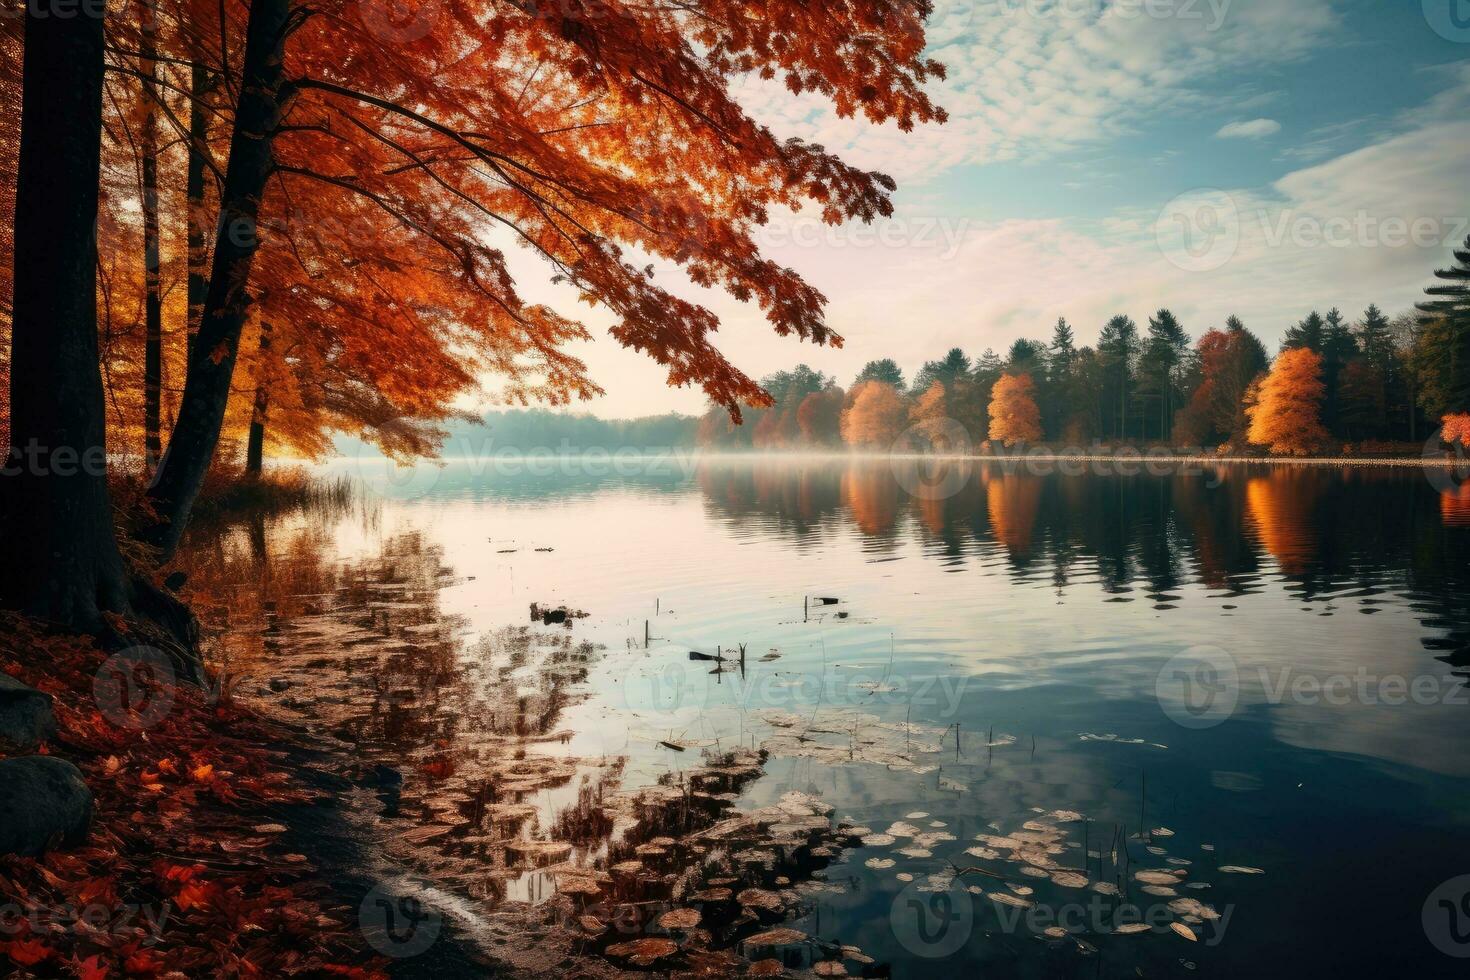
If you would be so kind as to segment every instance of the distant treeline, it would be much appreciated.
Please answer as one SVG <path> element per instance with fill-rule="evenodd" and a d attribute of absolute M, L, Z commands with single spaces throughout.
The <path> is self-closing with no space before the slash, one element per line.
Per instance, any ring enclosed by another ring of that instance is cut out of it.
<path fill-rule="evenodd" d="M 1048 339 L 1018 339 L 1003 356 L 990 349 L 973 359 L 958 347 L 925 364 L 909 382 L 894 359 L 871 360 L 844 390 L 835 379 L 803 365 L 761 379 L 775 404 L 745 412 L 744 425 L 732 425 L 723 408 L 713 406 L 699 422 L 699 445 L 713 449 L 856 448 L 879 451 L 984 448 L 989 443 L 1039 443 L 1078 447 L 1097 442 L 1301 455 L 1349 447 L 1361 452 L 1394 451 L 1393 443 L 1420 442 L 1442 427 L 1444 441 L 1470 444 L 1470 245 L 1469 239 L 1417 308 L 1391 318 L 1371 304 L 1354 322 L 1335 308 L 1323 315 L 1314 310 L 1289 329 L 1275 358 L 1236 316 L 1206 331 L 1195 342 L 1172 311 L 1160 309 L 1141 325 L 1125 313 L 1102 324 L 1095 345 L 1079 346 L 1072 326 L 1061 318 Z"/>
<path fill-rule="evenodd" d="M 604 450 L 611 452 L 622 450 L 654 451 L 694 447 L 698 418 L 673 413 L 631 419 L 611 420 L 598 418 L 589 414 L 575 414 L 536 408 L 488 412 L 479 423 L 462 423 L 452 426 L 443 447 L 445 455 L 483 455 L 485 451 L 513 450 L 525 452 Z"/>

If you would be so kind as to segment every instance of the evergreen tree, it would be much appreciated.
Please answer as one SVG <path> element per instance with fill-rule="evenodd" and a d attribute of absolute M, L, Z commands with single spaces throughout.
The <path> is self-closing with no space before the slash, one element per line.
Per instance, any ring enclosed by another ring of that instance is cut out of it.
<path fill-rule="evenodd" d="M 858 374 L 854 380 L 852 387 L 854 389 L 866 381 L 877 380 L 901 390 L 904 386 L 903 373 L 895 361 L 889 358 L 869 361 Z"/>
<path fill-rule="evenodd" d="M 1327 315 L 1323 325 L 1321 347 L 1325 393 L 1322 413 L 1324 425 L 1331 431 L 1337 431 L 1341 428 L 1342 373 L 1358 354 L 1357 342 L 1339 310 L 1334 307 Z"/>
<path fill-rule="evenodd" d="M 1417 305 L 1425 320 L 1420 346 L 1424 350 L 1420 360 L 1427 374 L 1420 401 L 1433 418 L 1470 411 L 1470 236 L 1462 247 L 1454 252 L 1455 265 L 1434 272 L 1441 283 L 1427 287 L 1426 294 L 1431 298 Z"/>
<path fill-rule="evenodd" d="M 1402 386 L 1389 320 L 1374 304 L 1365 310 L 1354 340 L 1359 356 L 1344 369 L 1340 384 L 1338 419 L 1344 435 L 1349 438 L 1380 437 L 1388 434 L 1393 401 L 1402 399 Z"/>
<path fill-rule="evenodd" d="M 1157 404 L 1158 434 L 1161 439 L 1168 439 L 1172 428 L 1172 417 L 1178 401 L 1176 389 L 1189 345 L 1189 338 L 1175 316 L 1167 309 L 1161 309 L 1149 321 L 1149 334 L 1139 365 L 1141 391 Z"/>
<path fill-rule="evenodd" d="M 1006 372 L 1012 374 L 1028 374 L 1035 378 L 1042 375 L 1046 368 L 1046 346 L 1038 341 L 1021 338 L 1013 342 L 1006 359 Z"/>
<path fill-rule="evenodd" d="M 947 391 L 957 379 L 966 377 L 970 374 L 972 367 L 969 357 L 959 348 L 952 348 L 942 360 L 926 362 L 916 375 L 912 387 L 912 393 L 917 396 L 926 392 L 938 381 Z"/>
<path fill-rule="evenodd" d="M 1040 400 L 1044 427 L 1050 436 L 1055 437 L 1062 435 L 1064 422 L 1076 409 L 1073 375 L 1077 354 L 1073 330 L 1064 318 L 1058 318 L 1048 350 L 1048 371 L 1041 387 Z"/>
<path fill-rule="evenodd" d="M 1110 423 L 1105 430 L 1112 438 L 1123 439 L 1129 435 L 1129 407 L 1133 384 L 1133 372 L 1138 352 L 1138 333 L 1136 323 L 1127 315 L 1118 315 L 1109 320 L 1100 334 L 1098 352 L 1106 377 L 1108 410 L 1107 417 Z"/>
<path fill-rule="evenodd" d="M 1064 317 L 1058 319 L 1049 349 L 1050 357 L 1050 377 L 1055 382 L 1064 378 L 1070 370 L 1077 354 L 1074 341 L 1074 332 Z"/>
<path fill-rule="evenodd" d="M 1322 316 L 1314 310 L 1304 320 L 1287 330 L 1282 342 L 1281 349 L 1286 350 L 1306 348 L 1321 354 L 1323 347 L 1323 337 L 1325 326 Z"/>
<path fill-rule="evenodd" d="M 1394 362 L 1394 344 L 1389 321 L 1374 303 L 1370 305 L 1363 314 L 1363 318 L 1358 328 L 1357 340 L 1363 357 L 1371 366 L 1387 375 L 1392 370 Z"/>

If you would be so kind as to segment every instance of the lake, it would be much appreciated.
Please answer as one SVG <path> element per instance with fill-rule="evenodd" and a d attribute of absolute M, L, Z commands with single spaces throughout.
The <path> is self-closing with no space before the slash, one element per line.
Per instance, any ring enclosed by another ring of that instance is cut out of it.
<path fill-rule="evenodd" d="M 1470 492 L 1421 469 L 1216 465 L 1128 468 L 960 461 L 626 458 L 452 463 L 400 472 L 368 459 L 324 467 L 362 487 L 354 505 L 195 529 L 188 543 L 218 636 L 214 652 L 243 696 L 342 747 L 364 770 L 348 807 L 381 851 L 374 875 L 417 882 L 467 932 L 506 903 L 542 906 L 584 866 L 600 873 L 582 899 L 660 910 L 691 904 L 683 884 L 664 891 L 635 862 L 706 888 L 705 925 L 731 942 L 755 929 L 786 925 L 824 942 L 774 945 L 788 965 L 845 959 L 845 969 L 923 978 L 960 969 L 993 976 L 1462 975 L 1470 938 L 1470 875 L 1470 606 Z M 679 849 L 701 806 L 724 820 L 727 806 L 776 821 L 775 865 L 733 845 Z M 708 879 L 776 894 L 724 915 Z M 650 821 L 639 787 L 662 791 L 661 836 L 633 828 Z M 790 858 L 791 840 L 831 827 L 837 837 Z M 426 962 L 404 954 L 396 972 L 411 977 Z M 714 792 L 700 768 L 732 772 Z"/>

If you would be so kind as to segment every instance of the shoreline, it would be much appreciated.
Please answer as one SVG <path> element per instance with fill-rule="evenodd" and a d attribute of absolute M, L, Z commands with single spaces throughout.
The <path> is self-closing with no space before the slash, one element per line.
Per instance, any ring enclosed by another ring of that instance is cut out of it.
<path fill-rule="evenodd" d="M 911 461 L 942 460 L 1011 464 L 1033 462 L 1097 462 L 1119 464 L 1185 464 L 1218 465 L 1412 467 L 1443 469 L 1470 468 L 1470 460 L 1455 457 L 1363 456 L 1319 456 L 1303 457 L 1194 454 L 1133 449 L 1112 453 L 1021 450 L 1012 454 L 813 452 L 790 451 L 708 452 L 697 450 L 609 450 L 593 447 L 583 451 L 565 452 L 505 449 L 482 455 L 444 456 L 420 460 L 404 469 L 419 465 L 467 464 L 492 465 L 498 462 L 551 461 L 650 460 L 684 459 L 696 462 L 735 461 Z M 392 463 L 387 457 L 354 457 L 336 456 L 316 462 L 290 460 L 290 464 L 330 468 L 361 462 Z"/>

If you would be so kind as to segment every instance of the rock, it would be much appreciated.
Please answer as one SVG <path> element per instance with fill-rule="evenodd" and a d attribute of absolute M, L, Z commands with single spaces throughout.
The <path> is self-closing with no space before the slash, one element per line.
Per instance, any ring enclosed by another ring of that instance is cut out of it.
<path fill-rule="evenodd" d="M 77 767 L 66 761 L 48 756 L 26 756 L 0 761 L 0 854 L 39 855 L 55 842 L 78 844 L 85 838 L 92 812 L 92 795 Z"/>
<path fill-rule="evenodd" d="M 268 683 L 271 690 L 278 693 L 282 692 L 290 688 L 293 684 L 290 680 L 282 678 L 271 678 Z"/>
<path fill-rule="evenodd" d="M 41 742 L 55 737 L 56 728 L 51 706 L 51 696 L 36 690 L 5 674 L 0 673 L 0 750 L 14 752 L 33 752 Z"/>

